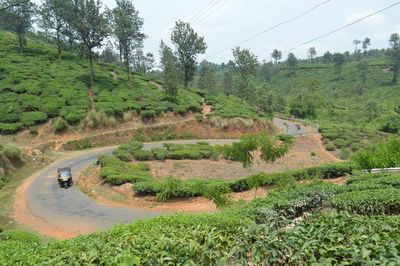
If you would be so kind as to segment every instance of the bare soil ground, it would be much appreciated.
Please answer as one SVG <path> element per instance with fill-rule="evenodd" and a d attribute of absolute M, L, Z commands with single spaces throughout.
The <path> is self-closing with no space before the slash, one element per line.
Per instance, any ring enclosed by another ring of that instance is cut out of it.
<path fill-rule="evenodd" d="M 167 160 L 163 162 L 155 161 L 149 162 L 152 175 L 159 178 L 164 178 L 169 176 L 173 176 L 184 179 L 196 177 L 203 178 L 214 178 L 235 179 L 247 176 L 261 172 L 265 172 L 269 173 L 296 169 L 334 162 L 339 160 L 327 152 L 320 144 L 320 136 L 306 136 L 297 138 L 294 146 L 288 154 L 275 162 L 270 164 L 265 164 L 260 158 L 256 156 L 254 166 L 245 169 L 240 162 L 234 162 L 229 160 L 219 159 L 218 161 L 208 160 Z M 311 152 L 315 152 L 315 156 L 311 156 Z"/>

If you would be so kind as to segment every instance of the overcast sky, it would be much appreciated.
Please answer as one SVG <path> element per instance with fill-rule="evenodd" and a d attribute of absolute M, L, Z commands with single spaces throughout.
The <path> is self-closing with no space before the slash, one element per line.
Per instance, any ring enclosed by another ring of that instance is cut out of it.
<path fill-rule="evenodd" d="M 218 63 L 225 62 L 233 58 L 230 50 L 211 57 L 207 56 L 230 46 L 268 28 L 295 16 L 324 1 L 325 0 L 214 0 L 215 5 L 206 15 L 192 22 L 194 28 L 200 35 L 205 37 L 208 47 L 206 54 L 199 56 L 199 61 L 205 58 L 210 61 Z M 397 2 L 396 0 L 332 0 L 294 22 L 287 24 L 260 36 L 253 40 L 241 45 L 252 50 L 260 60 L 269 59 L 271 51 L 275 48 L 282 50 L 287 50 L 297 45 L 355 20 Z M 158 56 L 158 49 L 161 38 L 170 44 L 170 33 L 175 21 L 180 20 L 189 21 L 212 0 L 135 0 L 134 4 L 144 21 L 144 31 L 148 36 L 145 42 L 145 52 L 151 52 Z M 305 57 L 309 46 L 315 46 L 317 51 L 321 55 L 328 50 L 332 52 L 349 50 L 354 51 L 353 40 L 368 37 L 372 40 L 371 48 L 384 48 L 388 46 L 388 40 L 391 33 L 400 32 L 400 4 L 391 9 L 379 14 L 351 27 L 308 45 L 297 49 L 293 52 L 299 57 Z M 115 0 L 103 0 L 104 4 L 111 8 L 115 5 Z"/>

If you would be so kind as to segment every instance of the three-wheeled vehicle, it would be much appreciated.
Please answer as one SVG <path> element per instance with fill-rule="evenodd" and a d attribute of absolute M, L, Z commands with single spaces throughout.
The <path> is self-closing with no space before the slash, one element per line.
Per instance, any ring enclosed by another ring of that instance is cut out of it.
<path fill-rule="evenodd" d="M 66 189 L 72 186 L 73 182 L 72 178 L 71 169 L 70 167 L 63 167 L 65 168 L 60 168 L 57 170 L 58 174 L 58 182 L 60 186 Z"/>

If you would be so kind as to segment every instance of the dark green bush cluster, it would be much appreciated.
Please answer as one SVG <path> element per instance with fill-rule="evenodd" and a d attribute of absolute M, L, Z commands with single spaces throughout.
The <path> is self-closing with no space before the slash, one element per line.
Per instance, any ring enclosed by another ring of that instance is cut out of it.
<path fill-rule="evenodd" d="M 141 150 L 135 151 L 133 155 L 136 160 L 144 161 L 149 160 L 155 159 L 160 160 L 170 159 L 177 160 L 189 159 L 193 160 L 210 159 L 218 159 L 219 154 L 216 148 L 212 146 L 207 143 L 200 142 L 196 144 L 172 144 L 166 143 L 163 148 L 155 148 L 150 151 Z"/>
<path fill-rule="evenodd" d="M 238 118 L 255 119 L 259 118 L 258 112 L 254 110 L 251 106 L 235 97 L 231 96 L 227 97 L 223 95 L 219 95 L 215 96 L 211 95 L 207 95 L 205 99 L 207 104 L 212 105 L 212 111 L 211 115 L 218 116 L 225 118 Z"/>
<path fill-rule="evenodd" d="M 398 167 L 400 164 L 400 138 L 391 138 L 386 142 L 379 142 L 372 146 L 367 149 L 358 151 L 354 156 L 354 160 L 358 166 L 358 167 L 362 169 L 383 168 Z"/>
<path fill-rule="evenodd" d="M 54 120 L 52 125 L 54 130 L 56 133 L 60 133 L 64 131 L 67 127 L 67 124 L 65 120 L 61 118 L 56 118 L 58 119 Z"/>
<path fill-rule="evenodd" d="M 185 114 L 191 111 L 201 111 L 201 97 L 194 91 L 179 89 L 176 98 L 165 97 L 165 93 L 158 90 L 156 86 L 148 83 L 148 79 L 142 76 L 136 75 L 133 80 L 135 90 L 130 90 L 126 88 L 126 84 L 121 84 L 120 82 L 114 81 L 110 84 L 106 82 L 97 85 L 95 89 L 96 99 L 97 100 L 96 105 L 97 110 L 104 111 L 107 115 L 119 117 L 122 117 L 125 112 L 129 111 L 133 111 L 139 114 L 144 121 L 148 121 L 160 115 L 165 112 L 173 112 L 181 114 Z M 106 77 L 99 77 L 105 80 L 106 80 Z"/>
<path fill-rule="evenodd" d="M 270 219 L 269 215 L 278 215 L 279 217 L 292 219 L 300 216 L 305 212 L 310 211 L 321 206 L 325 200 L 338 193 L 338 187 L 339 186 L 323 182 L 319 182 L 309 185 L 304 185 L 289 189 L 277 190 L 272 192 L 265 198 L 258 198 L 247 205 L 242 211 L 247 215 L 254 218 L 258 223 L 262 223 L 266 222 Z"/>
<path fill-rule="evenodd" d="M 98 164 L 102 165 L 100 172 L 100 177 L 109 183 L 113 185 L 121 185 L 127 183 L 133 183 L 145 181 L 154 179 L 149 172 L 149 168 L 148 164 L 144 163 L 127 163 L 120 160 L 113 156 L 103 156 L 98 159 Z"/>
<path fill-rule="evenodd" d="M 68 124 L 77 124 L 85 118 L 90 108 L 90 103 L 88 95 L 88 88 L 89 79 L 87 75 L 81 73 L 87 73 L 87 65 L 82 59 L 75 56 L 64 56 L 63 60 L 57 61 L 56 49 L 52 46 L 35 40 L 30 40 L 27 44 L 27 53 L 20 55 L 15 49 L 15 36 L 0 32 L 0 96 L 0 134 L 12 134 L 24 128 L 47 121 L 48 118 L 62 117 Z M 140 114 L 146 119 L 158 116 L 164 112 L 173 112 L 185 114 L 191 111 L 200 111 L 202 106 L 201 96 L 192 90 L 179 89 L 176 99 L 170 99 L 154 85 L 150 83 L 148 78 L 134 74 L 132 89 L 127 89 L 127 76 L 121 68 L 114 65 L 96 63 L 94 66 L 96 74 L 95 81 L 96 85 L 93 89 L 96 110 L 103 111 L 109 116 L 122 118 L 124 113 L 130 111 Z M 109 72 L 117 73 L 117 78 Z"/>
<path fill-rule="evenodd" d="M 392 133 L 399 133 L 400 131 L 400 115 L 394 115 L 396 116 L 391 116 L 386 118 L 382 125 L 380 129 L 385 132 Z"/>
<path fill-rule="evenodd" d="M 158 200 L 164 201 L 176 198 L 198 197 L 202 196 L 212 200 L 218 205 L 222 205 L 228 202 L 228 198 L 225 196 L 231 191 L 228 183 L 218 179 L 196 179 L 182 180 L 170 177 L 163 181 L 149 181 L 135 184 L 134 187 L 135 192 L 141 195 L 156 195 Z"/>
<path fill-rule="evenodd" d="M 8 158 L 12 163 L 17 163 L 21 161 L 21 153 L 18 147 L 14 145 L 10 144 L 5 144 L 7 145 L 4 145 L 2 152 L 4 156 Z"/>
<path fill-rule="evenodd" d="M 134 155 L 141 151 L 143 145 L 141 142 L 133 141 L 131 142 L 120 146 L 115 150 L 113 151 L 113 155 L 119 159 L 123 161 L 130 161 L 132 160 Z"/>
<path fill-rule="evenodd" d="M 346 192 L 338 195 L 334 197 L 331 201 L 332 206 L 340 210 L 343 210 L 360 214 L 400 214 L 400 189 L 390 188 L 386 188 L 384 189 L 373 189 L 357 191 Z"/>

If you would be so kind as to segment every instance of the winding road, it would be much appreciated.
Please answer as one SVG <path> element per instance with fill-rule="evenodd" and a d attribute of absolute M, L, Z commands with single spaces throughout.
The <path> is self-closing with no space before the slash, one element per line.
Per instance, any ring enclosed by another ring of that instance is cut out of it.
<path fill-rule="evenodd" d="M 116 224 L 128 223 L 134 220 L 160 215 L 160 213 L 138 209 L 125 207 L 109 207 L 100 204 L 73 186 L 68 189 L 63 189 L 59 187 L 56 177 L 56 169 L 62 167 L 71 166 L 75 181 L 83 169 L 95 162 L 99 156 L 111 154 L 115 146 L 70 153 L 67 158 L 63 158 L 44 169 L 26 180 L 17 191 L 14 206 L 15 213 L 14 217 L 17 222 L 23 225 L 55 238 L 63 238 L 76 236 L 80 234 L 95 231 L 104 230 Z M 298 128 L 297 123 L 276 118 L 274 120 L 275 126 L 283 133 L 294 135 L 303 135 L 307 133 L 307 129 L 304 127 Z M 184 144 L 195 143 L 199 140 L 178 140 L 144 144 L 144 149 L 149 149 L 157 147 L 161 147 L 163 143 L 180 143 Z M 205 140 L 213 145 L 232 143 L 234 140 Z M 60 229 L 65 234 L 59 234 Z"/>

